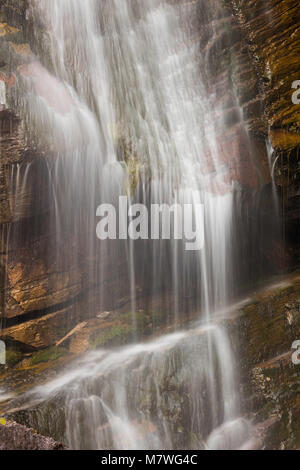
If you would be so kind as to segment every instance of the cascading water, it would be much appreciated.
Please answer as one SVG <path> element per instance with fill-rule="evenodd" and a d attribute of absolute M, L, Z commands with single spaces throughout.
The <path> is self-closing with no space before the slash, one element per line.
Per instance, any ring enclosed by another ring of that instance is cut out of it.
<path fill-rule="evenodd" d="M 90 353 L 71 367 L 69 371 L 46 385 L 38 388 L 26 396 L 26 407 L 32 407 L 27 424 L 38 427 L 40 432 L 50 433 L 59 439 L 63 439 L 74 449 L 220 449 L 232 449 L 255 445 L 251 424 L 238 416 L 235 364 L 226 333 L 219 325 L 196 325 L 191 330 L 164 336 L 154 341 L 109 351 L 100 350 Z M 214 429 L 216 422 L 222 425 Z"/>
<path fill-rule="evenodd" d="M 222 118 L 222 105 L 207 85 L 208 52 L 199 56 L 198 46 L 188 36 L 189 16 L 180 8 L 180 3 L 157 0 L 86 0 L 31 0 L 33 19 L 44 23 L 45 29 L 51 33 L 47 38 L 47 61 L 42 64 L 38 59 L 18 68 L 23 80 L 18 89 L 18 100 L 32 135 L 54 157 L 48 167 L 51 182 L 51 195 L 55 208 L 54 224 L 58 248 L 63 237 L 70 236 L 71 258 L 80 266 L 84 265 L 87 290 L 100 285 L 95 302 L 96 313 L 114 307 L 111 293 L 106 289 L 105 278 L 120 275 L 116 297 L 130 292 L 132 323 L 135 328 L 139 313 L 136 307 L 138 291 L 147 286 L 148 299 L 157 293 L 171 297 L 173 313 L 171 325 L 179 325 L 183 313 L 183 299 L 193 299 L 184 303 L 188 311 L 199 311 L 202 323 L 183 333 L 175 333 L 150 342 L 110 351 L 97 351 L 86 356 L 66 374 L 53 383 L 35 391 L 39 402 L 51 404 L 55 398 L 64 404 L 55 412 L 63 417 L 64 437 L 71 448 L 117 449 L 203 447 L 223 449 L 243 447 L 252 436 L 251 426 L 242 419 L 235 362 L 226 330 L 212 319 L 212 313 L 225 307 L 236 292 L 235 281 L 240 274 L 235 259 L 236 218 L 240 204 L 240 188 L 228 178 L 218 143 L 219 129 L 226 131 L 226 122 Z M 204 205 L 205 239 L 203 251 L 188 252 L 182 240 L 96 240 L 96 207 L 102 203 L 117 205 L 121 195 L 129 197 L 130 202 L 141 203 L 150 208 L 152 204 L 194 204 L 194 217 L 198 202 Z M 38 413 L 38 427 L 46 432 L 54 426 Z M 208 15 L 213 16 L 215 1 L 204 5 Z M 57 264 L 63 263 L 57 251 Z M 125 267 L 121 277 L 120 264 Z M 241 112 L 239 126 L 243 126 Z"/>

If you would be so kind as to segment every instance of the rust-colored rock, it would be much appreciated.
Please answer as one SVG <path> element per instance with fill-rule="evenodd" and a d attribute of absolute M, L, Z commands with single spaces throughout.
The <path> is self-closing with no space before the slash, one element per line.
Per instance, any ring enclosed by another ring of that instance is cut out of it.
<path fill-rule="evenodd" d="M 42 317 L 24 322 L 20 324 L 3 329 L 0 333 L 0 338 L 5 341 L 12 339 L 21 343 L 38 349 L 41 348 L 46 348 L 53 345 L 68 333 L 75 323 L 78 323 L 79 317 L 73 306 L 47 315 L 42 316 Z"/>
<path fill-rule="evenodd" d="M 292 83 L 300 78 L 300 24 L 299 3 L 294 0 L 271 0 L 267 2 L 263 0 L 224 0 L 233 9 L 239 21 L 248 45 L 249 56 L 252 57 L 252 64 L 256 69 L 260 82 L 260 92 L 265 116 L 272 131 L 271 137 L 274 148 L 286 149 L 300 144 L 300 106 L 293 104 L 292 99 L 293 90 Z M 280 129 L 291 132 L 291 137 L 278 138 L 276 131 Z"/>

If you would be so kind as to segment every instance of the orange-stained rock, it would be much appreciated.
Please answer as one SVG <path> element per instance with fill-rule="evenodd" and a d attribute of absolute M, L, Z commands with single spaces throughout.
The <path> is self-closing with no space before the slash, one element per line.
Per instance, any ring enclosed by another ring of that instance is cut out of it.
<path fill-rule="evenodd" d="M 11 26 L 4 22 L 2 23 L 0 23 L 0 37 L 2 37 L 18 33 L 20 30 Z"/>
<path fill-rule="evenodd" d="M 55 240 L 51 240 L 51 236 L 33 241 L 27 246 L 16 248 L 5 257 L 6 263 L 5 318 L 12 318 L 28 312 L 43 310 L 53 306 L 62 304 L 75 298 L 82 291 L 82 273 L 71 249 L 68 250 L 69 241 L 65 241 L 65 247 L 61 247 L 61 254 L 57 253 L 57 258 L 52 254 L 55 253 Z M 61 257 L 64 256 L 63 263 L 60 264 Z M 52 247 L 54 251 L 51 252 Z"/>
<path fill-rule="evenodd" d="M 292 132 L 285 129 L 271 129 L 270 132 L 270 139 L 273 147 L 281 151 L 284 151 L 292 149 L 300 145 L 300 133 Z M 300 120 L 299 118 L 299 122 L 300 124 Z"/>
<path fill-rule="evenodd" d="M 34 55 L 29 44 L 27 43 L 18 44 L 16 43 L 10 42 L 10 44 L 12 47 L 15 53 L 18 54 L 26 56 Z"/>
<path fill-rule="evenodd" d="M 73 306 L 39 318 L 38 318 L 4 329 L 0 331 L 0 337 L 5 340 L 11 339 L 25 345 L 29 345 L 34 348 L 39 349 L 46 348 L 53 345 L 63 337 L 73 326 L 78 321 L 79 317 Z"/>
<path fill-rule="evenodd" d="M 300 24 L 299 3 L 294 0 L 251 0 L 225 0 L 226 4 L 233 8 L 238 19 L 248 46 L 249 55 L 252 59 L 252 64 L 256 69 L 260 82 L 260 93 L 265 117 L 271 130 L 276 133 L 276 139 L 271 132 L 274 147 L 283 150 L 300 144 L 300 138 L 295 134 L 300 133 L 300 106 L 293 104 L 292 99 L 293 90 L 292 83 L 296 80 L 300 80 Z M 287 135 L 283 131 L 288 131 L 292 133 Z"/>

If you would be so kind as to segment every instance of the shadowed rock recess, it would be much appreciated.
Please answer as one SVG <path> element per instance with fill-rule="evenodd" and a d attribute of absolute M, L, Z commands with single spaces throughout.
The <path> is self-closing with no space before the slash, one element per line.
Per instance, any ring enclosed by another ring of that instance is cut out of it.
<path fill-rule="evenodd" d="M 190 276 L 187 287 L 178 282 L 175 297 L 166 278 L 157 286 L 149 273 L 157 266 L 143 259 L 143 248 L 138 247 L 135 280 L 135 300 L 133 305 L 127 253 L 122 248 L 112 264 L 109 249 L 102 249 L 99 266 L 99 248 L 87 250 L 87 238 L 96 246 L 96 219 L 87 230 L 84 216 L 79 227 L 67 213 L 59 225 L 54 223 L 58 202 L 54 179 L 60 156 L 51 145 L 30 127 L 29 113 L 21 99 L 25 81 L 21 71 L 37 60 L 54 75 L 62 73 L 51 58 L 52 36 L 36 13 L 33 0 L 0 0 L 0 339 L 6 344 L 6 365 L 0 366 L 0 414 L 10 421 L 0 421 L 0 449 L 25 449 L 98 448 L 133 447 L 125 427 L 117 428 L 117 417 L 108 409 L 114 401 L 114 386 L 123 369 L 122 362 L 105 375 L 97 369 L 98 379 L 88 377 L 84 397 L 61 390 L 44 400 L 30 394 L 33 387 L 54 380 L 71 367 L 80 367 L 81 354 L 98 354 L 99 350 L 118 351 L 138 342 L 152 344 L 154 338 L 175 333 L 179 329 L 190 329 L 190 335 L 158 352 L 147 351 L 142 360 L 138 351 L 123 365 L 129 380 L 122 376 L 128 400 L 135 394 L 136 402 L 129 409 L 142 441 L 157 449 L 157 439 L 168 448 L 205 448 L 208 442 L 218 448 L 219 437 L 213 434 L 215 417 L 202 409 L 211 391 L 204 372 L 192 363 L 195 352 L 205 360 L 207 338 L 199 326 L 195 326 L 199 316 L 199 280 Z M 176 45 L 179 51 L 192 49 L 201 69 L 203 88 L 218 104 L 218 108 L 210 106 L 207 119 L 214 122 L 214 150 L 219 155 L 216 162 L 209 143 L 203 145 L 199 170 L 208 179 L 222 173 L 222 184 L 239 188 L 239 227 L 236 234 L 243 242 L 233 244 L 234 256 L 241 257 L 229 301 L 234 306 L 218 317 L 217 324 L 226 331 L 233 346 L 238 388 L 243 400 L 242 413 L 256 433 L 249 447 L 264 449 L 300 449 L 300 366 L 292 363 L 292 343 L 300 338 L 300 280 L 299 276 L 300 246 L 300 106 L 292 103 L 292 83 L 300 78 L 300 8 L 297 0 L 211 0 L 204 0 L 166 0 L 166 4 L 179 9 L 179 23 L 186 33 Z M 106 123 L 113 131 L 118 160 L 128 167 L 128 187 L 132 195 L 148 191 L 139 182 L 151 180 L 151 170 L 134 147 L 120 117 L 120 123 Z M 90 90 L 92 78 L 66 55 L 75 71 L 72 86 Z M 83 403 L 87 396 L 97 395 L 99 389 L 103 392 L 101 402 L 92 403 L 103 419 L 89 426 L 93 407 L 86 416 Z M 69 427 L 76 413 L 87 435 L 81 438 Z M 101 10 L 101 32 L 105 32 L 107 0 Z M 204 384 L 200 398 L 190 402 L 188 397 Z M 81 215 L 80 196 L 84 193 L 85 187 L 73 201 Z M 69 188 L 63 171 L 59 180 L 62 188 Z M 209 359 L 220 368 L 214 351 Z M 211 185 L 210 190 L 218 195 L 221 187 Z M 258 227 L 248 243 L 255 219 Z M 80 402 L 76 411 L 70 404 L 71 400 Z M 166 428 L 173 438 L 170 442 L 164 435 Z M 248 298 L 240 306 L 234 303 L 242 298 Z M 278 226 L 274 221 L 274 199 Z M 212 387 L 218 399 L 219 387 Z M 136 18 L 142 15 L 137 4 Z M 93 113 L 100 113 L 92 102 Z M 217 426 L 224 421 L 218 415 Z M 179 312 L 174 322 L 174 311 Z"/>

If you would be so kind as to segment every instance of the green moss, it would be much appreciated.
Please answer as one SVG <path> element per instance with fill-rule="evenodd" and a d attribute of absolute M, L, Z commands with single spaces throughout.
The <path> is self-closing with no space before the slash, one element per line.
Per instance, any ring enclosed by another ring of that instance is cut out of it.
<path fill-rule="evenodd" d="M 163 315 L 162 312 L 149 310 L 150 311 L 139 311 L 135 314 L 131 312 L 122 315 L 122 320 L 129 324 L 133 324 L 134 317 L 135 318 L 137 333 L 140 334 L 145 334 L 148 330 L 150 325 L 152 326 L 152 330 L 159 326 L 160 326 L 164 323 L 166 319 L 166 315 Z"/>
<path fill-rule="evenodd" d="M 120 345 L 130 341 L 134 337 L 139 337 L 152 334 L 157 327 L 163 323 L 163 316 L 160 312 L 148 311 L 139 311 L 136 313 L 128 312 L 124 313 L 119 317 L 122 323 L 118 323 L 109 328 L 103 330 L 92 338 L 91 343 L 91 350 L 109 345 Z"/>
<path fill-rule="evenodd" d="M 150 314 L 153 322 L 155 326 L 159 326 L 163 324 L 166 320 L 167 316 L 167 314 L 163 314 L 162 312 L 158 311 L 151 311 Z"/>
<path fill-rule="evenodd" d="M 126 313 L 122 314 L 122 321 L 129 325 L 135 325 L 136 329 L 136 333 L 142 333 L 144 330 L 147 324 L 147 314 L 144 312 L 139 312 L 135 313 L 129 312 L 130 313 Z"/>
<path fill-rule="evenodd" d="M 23 354 L 19 351 L 6 350 L 6 365 L 10 367 L 13 367 L 22 360 L 23 356 Z"/>
<path fill-rule="evenodd" d="M 53 346 L 47 349 L 43 350 L 37 352 L 32 355 L 30 361 L 30 365 L 35 365 L 43 362 L 47 362 L 59 359 L 61 357 L 67 354 L 68 352 L 66 349 Z"/>
<path fill-rule="evenodd" d="M 105 346 L 110 343 L 115 343 L 117 342 L 121 344 L 128 340 L 133 333 L 133 327 L 129 325 L 123 324 L 117 324 L 96 336 L 91 343 L 91 349 L 95 349 L 99 347 Z"/>

